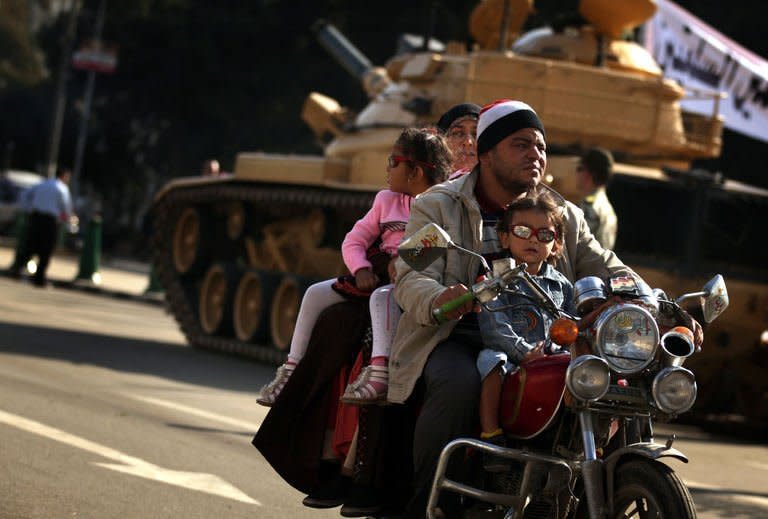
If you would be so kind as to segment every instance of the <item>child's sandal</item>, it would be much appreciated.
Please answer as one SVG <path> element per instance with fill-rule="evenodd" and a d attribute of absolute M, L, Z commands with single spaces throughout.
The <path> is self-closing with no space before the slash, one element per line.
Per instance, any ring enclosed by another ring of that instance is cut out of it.
<path fill-rule="evenodd" d="M 388 385 L 388 366 L 380 366 L 370 365 L 365 367 L 355 381 L 348 385 L 344 393 L 340 399 L 342 403 L 356 405 L 368 405 L 373 404 L 386 405 Z"/>
<path fill-rule="evenodd" d="M 278 367 L 275 377 L 271 382 L 263 387 L 257 400 L 258 403 L 264 406 L 271 407 L 274 403 L 286 384 L 293 372 L 296 365 L 287 363 Z"/>

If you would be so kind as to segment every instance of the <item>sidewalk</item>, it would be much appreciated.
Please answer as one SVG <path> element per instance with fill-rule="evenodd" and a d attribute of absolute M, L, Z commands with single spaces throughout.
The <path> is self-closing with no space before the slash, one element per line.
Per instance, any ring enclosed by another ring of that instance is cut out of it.
<path fill-rule="evenodd" d="M 95 284 L 87 280 L 75 280 L 79 270 L 79 256 L 59 249 L 51 259 L 47 274 L 50 283 L 56 288 L 75 289 L 103 295 L 142 302 L 160 306 L 164 306 L 164 298 L 162 293 L 146 293 L 149 283 L 150 266 L 146 263 L 117 258 L 111 259 L 102 257 L 99 272 L 101 276 L 101 284 Z M 15 252 L 13 242 L 9 240 L 3 240 L 0 244 L 0 275 L 7 276 L 7 268 L 12 264 Z"/>

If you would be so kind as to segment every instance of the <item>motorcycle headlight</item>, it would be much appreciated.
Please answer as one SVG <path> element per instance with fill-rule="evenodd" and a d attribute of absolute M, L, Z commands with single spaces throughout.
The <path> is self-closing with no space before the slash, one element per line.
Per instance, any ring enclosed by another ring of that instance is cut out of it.
<path fill-rule="evenodd" d="M 659 343 L 659 330 L 654 318 L 649 311 L 637 305 L 631 304 L 613 306 L 601 314 L 595 323 L 595 346 L 600 356 L 604 358 L 612 369 L 622 374 L 632 374 L 640 371 L 648 365 L 653 359 Z"/>
<path fill-rule="evenodd" d="M 696 399 L 697 393 L 697 387 L 693 373 L 685 368 L 677 367 L 670 367 L 662 370 L 656 375 L 652 385 L 652 394 L 658 408 L 665 413 L 681 413 L 686 411 L 692 407 Z"/>
<path fill-rule="evenodd" d="M 573 396 L 581 400 L 592 401 L 602 398 L 608 390 L 610 382 L 610 370 L 605 360 L 593 355 L 582 355 L 572 360 L 566 372 L 566 385 Z"/>

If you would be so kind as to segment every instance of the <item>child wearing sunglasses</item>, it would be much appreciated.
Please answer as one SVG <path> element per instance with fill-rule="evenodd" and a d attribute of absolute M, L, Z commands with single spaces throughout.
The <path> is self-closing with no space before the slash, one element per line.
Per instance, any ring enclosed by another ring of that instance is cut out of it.
<path fill-rule="evenodd" d="M 504 310 L 492 312 L 483 309 L 478 318 L 484 348 L 478 355 L 477 366 L 482 378 L 480 409 L 481 439 L 504 447 L 505 441 L 498 417 L 502 385 L 505 375 L 523 362 L 543 355 L 544 340 L 553 318 L 538 308 L 533 302 L 522 295 L 505 292 L 490 305 Z M 570 311 L 573 303 L 573 286 L 553 265 L 563 248 L 565 227 L 560 207 L 546 190 L 536 194 L 527 196 L 509 204 L 497 225 L 497 231 L 502 248 L 507 250 L 517 263 L 527 263 L 527 271 L 550 296 L 559 308 Z M 502 471 L 508 468 L 509 462 L 493 455 L 485 455 L 483 459 L 484 467 L 490 471 Z M 521 281 L 513 288 L 533 296 L 531 289 Z"/>
<path fill-rule="evenodd" d="M 328 280 L 310 286 L 304 295 L 297 319 L 287 360 L 277 371 L 274 379 L 262 388 L 258 403 L 269 407 L 273 404 L 306 351 L 313 328 L 321 312 L 332 305 L 344 301 L 347 295 L 370 295 L 370 307 L 373 339 L 371 363 L 363 369 L 358 378 L 346 388 L 342 401 L 362 405 L 386 400 L 388 385 L 388 367 L 389 349 L 399 321 L 400 311 L 394 299 L 392 283 L 379 286 L 383 282 L 394 282 L 394 260 L 410 214 L 410 205 L 412 198 L 445 179 L 451 170 L 451 154 L 444 139 L 428 130 L 406 128 L 398 137 L 387 160 L 387 182 L 390 188 L 377 193 L 371 208 L 364 217 L 357 221 L 342 243 L 342 255 L 345 264 L 352 276 Z M 377 241 L 379 251 L 387 255 L 388 261 L 386 273 L 390 280 L 382 279 L 374 271 L 370 249 Z"/>

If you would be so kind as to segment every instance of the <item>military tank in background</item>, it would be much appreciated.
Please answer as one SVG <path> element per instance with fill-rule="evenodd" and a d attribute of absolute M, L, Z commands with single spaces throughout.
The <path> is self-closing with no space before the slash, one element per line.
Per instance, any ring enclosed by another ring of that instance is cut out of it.
<path fill-rule="evenodd" d="M 572 201 L 577 199 L 574 171 L 579 153 L 591 145 L 611 149 L 618 161 L 609 193 L 619 218 L 618 253 L 654 286 L 694 291 L 715 271 L 725 275 L 733 307 L 707 332 L 713 354 L 703 355 L 695 371 L 706 379 L 719 362 L 739 362 L 737 352 L 751 351 L 768 325 L 767 272 L 742 245 L 710 239 L 711 233 L 736 236 L 736 231 L 718 222 L 718 215 L 730 210 L 768 215 L 768 191 L 729 181 L 710 173 L 689 169 L 692 160 L 719 156 L 722 144 L 723 119 L 718 115 L 719 92 L 692 94 L 710 100 L 712 111 L 707 116 L 682 111 L 679 101 L 689 94 L 675 81 L 666 79 L 650 54 L 636 42 L 620 38 L 654 14 L 654 1 L 581 0 L 579 10 L 582 21 L 520 33 L 532 7 L 532 0 L 484 0 L 476 6 L 468 23 L 476 44 L 471 51 L 461 42 L 438 43 L 427 36 L 377 68 L 330 24 L 320 21 L 314 29 L 321 44 L 360 82 L 371 100 L 358 114 L 319 92 L 311 92 L 303 105 L 302 118 L 325 145 L 322 157 L 243 152 L 237 156 L 233 175 L 222 178 L 180 178 L 167 184 L 155 197 L 154 265 L 170 309 L 190 344 L 249 355 L 272 363 L 284 360 L 304 289 L 312 282 L 345 273 L 339 249 L 345 234 L 370 205 L 376 192 L 385 187 L 385 159 L 402 127 L 433 124 L 446 109 L 461 102 L 485 103 L 500 98 L 522 99 L 534 107 L 547 128 L 548 157 L 547 182 Z M 768 414 L 768 385 L 758 389 Z"/>

